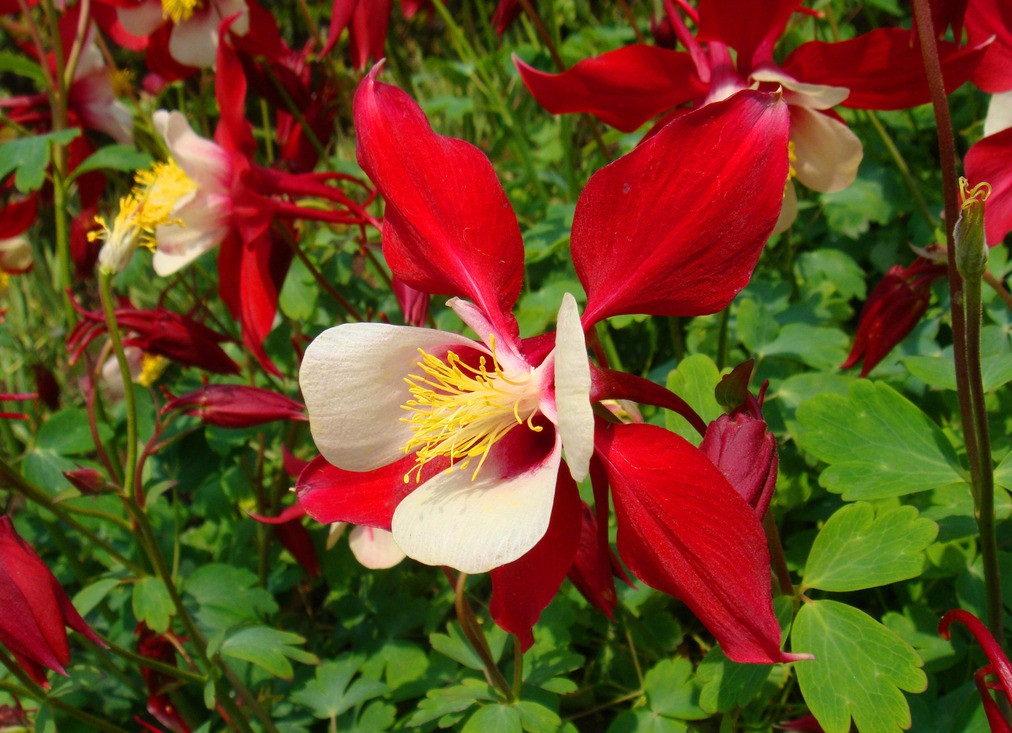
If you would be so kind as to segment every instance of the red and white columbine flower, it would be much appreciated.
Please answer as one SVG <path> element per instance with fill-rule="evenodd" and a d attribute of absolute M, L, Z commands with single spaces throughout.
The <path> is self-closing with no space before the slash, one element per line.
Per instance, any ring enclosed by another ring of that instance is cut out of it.
<path fill-rule="evenodd" d="M 609 399 L 631 399 L 681 409 L 677 397 L 648 381 L 599 367 L 588 360 L 584 333 L 604 317 L 632 313 L 691 316 L 719 311 L 744 287 L 778 215 L 787 173 L 787 110 L 778 96 L 746 91 L 673 121 L 635 151 L 594 174 L 577 203 L 571 242 L 574 265 L 588 298 L 582 318 L 573 295 L 563 296 L 555 333 L 521 339 L 512 311 L 523 286 L 523 245 L 516 217 L 488 159 L 471 144 L 434 133 L 419 106 L 399 89 L 377 82 L 375 68 L 361 85 L 353 102 L 360 164 L 386 200 L 383 251 L 394 275 L 417 290 L 454 296 L 448 304 L 479 339 L 437 330 L 377 323 L 341 325 L 324 332 L 308 347 L 299 376 L 314 438 L 322 454 L 303 471 L 297 486 L 300 502 L 314 518 L 391 529 L 397 546 L 414 559 L 471 573 L 491 571 L 493 619 L 530 646 L 533 625 L 575 563 L 585 517 L 576 483 L 589 475 L 594 488 L 598 527 L 607 527 L 609 485 L 617 513 L 619 553 L 632 572 L 650 585 L 681 598 L 704 621 L 733 660 L 765 663 L 797 659 L 779 650 L 780 632 L 772 610 L 768 551 L 757 515 L 700 449 L 656 425 L 612 424 L 594 415 L 593 404 Z M 611 575 L 606 544 L 601 575 Z"/>

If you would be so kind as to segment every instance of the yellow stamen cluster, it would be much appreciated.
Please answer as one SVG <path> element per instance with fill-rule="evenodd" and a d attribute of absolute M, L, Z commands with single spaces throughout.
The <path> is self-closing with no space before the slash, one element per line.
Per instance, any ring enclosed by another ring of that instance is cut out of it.
<path fill-rule="evenodd" d="M 794 141 L 788 141 L 788 155 L 789 163 L 788 176 L 787 180 L 789 181 L 795 178 L 797 174 L 795 167 L 797 160 L 797 158 Z"/>
<path fill-rule="evenodd" d="M 475 457 L 479 459 L 471 480 L 476 478 L 493 445 L 514 428 L 525 423 L 531 431 L 539 432 L 543 429 L 532 422 L 538 410 L 540 394 L 534 373 L 506 376 L 495 357 L 493 341 L 492 368 L 490 372 L 485 356 L 481 357 L 477 369 L 465 363 L 453 352 L 448 352 L 444 360 L 418 349 L 421 359 L 417 364 L 423 374 L 411 374 L 405 379 L 412 397 L 402 407 L 412 414 L 401 420 L 413 426 L 414 434 L 402 449 L 407 453 L 416 452 L 415 480 L 420 481 L 422 465 L 437 457 L 447 457 L 451 460 L 450 472 L 456 467 L 465 471 Z M 407 484 L 411 476 L 410 472 L 403 477 Z"/>
<path fill-rule="evenodd" d="M 959 194 L 961 209 L 965 210 L 978 204 L 983 204 L 991 194 L 992 188 L 990 184 L 986 182 L 981 182 L 970 188 L 969 181 L 964 177 L 960 177 L 958 182 L 959 184 Z"/>
<path fill-rule="evenodd" d="M 145 353 L 142 356 L 140 373 L 134 381 L 140 386 L 149 387 L 155 383 L 168 366 L 169 362 L 166 358 L 156 355 Z"/>
<path fill-rule="evenodd" d="M 116 69 L 110 75 L 110 82 L 113 92 L 116 97 L 123 97 L 131 94 L 134 86 L 135 76 L 134 72 L 129 69 Z"/>
<path fill-rule="evenodd" d="M 9 285 L 10 281 L 10 277 L 7 273 L 0 271 L 0 294 L 3 294 L 7 289 Z"/>
<path fill-rule="evenodd" d="M 197 9 L 203 6 L 201 0 L 161 0 L 163 19 L 170 20 L 174 25 L 189 20 Z"/>
<path fill-rule="evenodd" d="M 143 245 L 152 249 L 156 246 L 155 233 L 158 227 L 170 224 L 182 225 L 181 221 L 172 216 L 180 201 L 197 190 L 197 185 L 171 158 L 164 162 L 156 162 L 148 169 L 135 173 L 135 184 L 130 194 L 120 199 L 119 209 L 111 228 L 102 216 L 96 216 L 95 221 L 101 226 L 101 230 L 89 233 L 89 241 L 102 239 L 105 243 L 100 254 L 100 264 L 109 271 L 118 272 L 124 268 L 138 245 Z"/>

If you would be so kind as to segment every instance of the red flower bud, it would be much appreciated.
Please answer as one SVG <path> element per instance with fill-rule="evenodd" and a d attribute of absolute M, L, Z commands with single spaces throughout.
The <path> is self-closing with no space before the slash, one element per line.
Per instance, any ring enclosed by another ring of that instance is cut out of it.
<path fill-rule="evenodd" d="M 251 427 L 278 420 L 306 420 L 305 409 L 303 405 L 287 397 L 266 389 L 241 385 L 212 384 L 172 400 L 163 407 L 162 414 L 178 410 L 201 419 L 204 423 L 227 428 L 240 428 Z"/>
<path fill-rule="evenodd" d="M 419 327 L 424 326 L 429 307 L 429 294 L 411 287 L 396 277 L 392 277 L 392 290 L 404 316 L 404 320 L 406 324 Z"/>
<path fill-rule="evenodd" d="M 48 687 L 45 671 L 48 668 L 66 676 L 65 666 L 70 662 L 71 655 L 65 626 L 69 626 L 97 644 L 104 646 L 73 606 L 69 598 L 49 569 L 36 553 L 17 533 L 9 517 L 3 515 L 0 519 L 0 607 L 4 608 L 0 616 L 0 642 L 7 648 L 30 677 L 41 685 Z"/>
<path fill-rule="evenodd" d="M 176 733 L 190 733 L 190 729 L 173 704 L 165 690 L 174 682 L 174 678 L 167 674 L 142 665 L 140 670 L 148 691 L 147 711 L 171 732 Z M 176 667 L 176 648 L 169 636 L 157 634 L 141 622 L 134 631 L 137 637 L 137 650 L 140 655 Z M 150 731 L 158 729 L 147 726 Z"/>
<path fill-rule="evenodd" d="M 240 368 L 224 351 L 219 344 L 229 338 L 188 317 L 160 307 L 146 310 L 125 306 L 115 309 L 116 320 L 120 329 L 129 333 L 123 342 L 125 346 L 137 347 L 145 352 L 165 357 L 182 365 L 193 366 L 215 373 L 224 374 L 238 374 Z M 105 316 L 101 311 L 87 311 L 75 305 L 82 319 L 70 334 L 66 344 L 73 364 L 88 345 L 106 330 Z"/>
<path fill-rule="evenodd" d="M 68 481 L 84 495 L 94 495 L 110 493 L 116 493 L 119 489 L 107 481 L 106 476 L 96 469 L 86 468 L 81 468 L 62 472 Z"/>
<path fill-rule="evenodd" d="M 760 519 L 764 516 L 771 500 L 777 477 L 778 461 L 775 436 L 769 431 L 764 421 L 743 412 L 732 415 L 724 415 L 709 424 L 700 447 L 736 490 L 756 511 Z"/>
<path fill-rule="evenodd" d="M 863 360 L 860 376 L 864 377 L 901 341 L 913 330 L 927 309 L 930 299 L 930 283 L 946 273 L 946 268 L 919 257 L 910 267 L 894 266 L 871 292 L 862 310 L 852 350 L 841 368 L 848 369 Z"/>

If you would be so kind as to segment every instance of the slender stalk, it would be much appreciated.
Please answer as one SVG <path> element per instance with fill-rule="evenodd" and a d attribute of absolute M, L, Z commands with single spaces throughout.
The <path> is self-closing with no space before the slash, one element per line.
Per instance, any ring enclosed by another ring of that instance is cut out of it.
<path fill-rule="evenodd" d="M 305 253 L 299 244 L 285 227 L 275 227 L 275 231 L 279 232 L 283 239 L 288 243 L 294 254 L 306 267 L 318 285 L 336 301 L 354 321 L 363 322 L 367 320 L 327 279 Z"/>
<path fill-rule="evenodd" d="M 35 686 L 30 688 L 14 684 L 0 679 L 0 690 L 20 698 L 28 698 L 50 706 L 74 719 L 91 727 L 92 730 L 101 731 L 105 733 L 127 733 L 127 731 L 104 720 L 78 709 L 56 697 L 48 697 L 42 688 Z"/>
<path fill-rule="evenodd" d="M 459 573 L 454 581 L 452 573 L 448 568 L 444 568 L 444 573 L 455 589 L 455 608 L 462 631 L 483 664 L 488 682 L 502 693 L 507 702 L 511 702 L 515 699 L 511 687 L 502 674 L 493 658 L 483 632 L 477 622 L 474 612 L 466 598 L 466 587 L 467 573 Z"/>
<path fill-rule="evenodd" d="M 983 276 L 984 281 L 996 292 L 1009 309 L 1012 309 L 1012 295 L 996 277 L 990 272 L 985 272 Z"/>
<path fill-rule="evenodd" d="M 766 535 L 774 571 L 781 594 L 787 596 L 793 596 L 795 592 L 786 560 L 778 528 L 772 512 L 768 510 L 762 522 Z"/>
<path fill-rule="evenodd" d="M 124 401 L 126 413 L 126 426 L 127 434 L 126 457 L 123 468 L 123 491 L 131 494 L 136 491 L 135 482 L 137 464 L 138 428 L 137 408 L 133 380 L 116 319 L 111 286 L 113 274 L 99 267 L 99 291 L 113 352 L 119 366 L 124 389 Z"/>
<path fill-rule="evenodd" d="M 945 221 L 954 359 L 958 398 L 980 537 L 981 550 L 984 555 L 984 578 L 989 629 L 1000 646 L 1004 646 L 1003 609 L 1000 572 L 997 561 L 993 496 L 993 471 L 979 369 L 979 335 L 980 301 L 979 282 L 976 294 L 968 293 L 956 266 L 954 227 L 959 215 L 959 201 L 955 143 L 928 0 L 913 0 L 914 14 L 937 127 L 946 217 Z M 971 334 L 978 343 L 971 345 Z"/>

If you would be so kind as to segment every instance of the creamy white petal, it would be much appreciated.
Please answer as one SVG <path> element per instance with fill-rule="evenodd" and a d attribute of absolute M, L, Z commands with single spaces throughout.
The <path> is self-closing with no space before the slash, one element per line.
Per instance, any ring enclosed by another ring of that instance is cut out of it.
<path fill-rule="evenodd" d="M 181 112 L 158 110 L 152 116 L 154 126 L 164 139 L 172 157 L 184 172 L 202 189 L 209 192 L 222 193 L 227 191 L 231 174 L 231 158 L 225 150 L 212 141 L 197 135 L 190 126 L 186 118 Z"/>
<path fill-rule="evenodd" d="M 841 103 L 849 96 L 850 92 L 849 88 L 824 85 L 820 85 L 801 82 L 777 68 L 763 68 L 751 72 L 750 77 L 757 81 L 779 83 L 785 89 L 785 97 L 789 104 L 801 106 L 813 109 L 829 109 Z"/>
<path fill-rule="evenodd" d="M 572 294 L 566 293 L 563 297 L 557 320 L 555 359 L 555 397 L 558 427 L 569 470 L 576 481 L 582 481 L 587 475 L 593 450 L 594 416 L 590 400 L 591 378 L 585 338 L 576 302 Z"/>
<path fill-rule="evenodd" d="M 429 565 L 445 565 L 466 573 L 481 573 L 514 561 L 528 552 L 546 533 L 551 515 L 561 455 L 561 442 L 557 439 L 555 449 L 542 463 L 523 467 L 521 473 L 503 475 L 503 468 L 487 463 L 473 481 L 472 470 L 456 470 L 437 474 L 402 500 L 394 512 L 392 523 L 394 539 L 407 556 Z"/>
<path fill-rule="evenodd" d="M 311 432 L 317 447 L 328 462 L 345 470 L 368 471 L 388 464 L 404 456 L 402 448 L 413 434 L 412 427 L 401 420 L 407 413 L 401 407 L 411 396 L 404 379 L 410 374 L 418 374 L 419 348 L 438 356 L 449 347 L 464 345 L 484 349 L 481 344 L 459 335 L 436 330 L 376 323 L 356 323 L 337 326 L 322 333 L 308 347 L 301 366 L 299 379 L 309 416 Z"/>
<path fill-rule="evenodd" d="M 1012 90 L 992 95 L 984 124 L 984 135 L 989 136 L 1012 127 Z"/>
<path fill-rule="evenodd" d="M 862 143 L 845 124 L 825 114 L 801 107 L 791 107 L 790 141 L 794 143 L 794 149 L 797 160 L 794 165 L 798 180 L 809 188 L 826 193 L 842 190 L 855 180 L 863 154 Z"/>
<path fill-rule="evenodd" d="M 33 262 L 33 252 L 29 241 L 23 234 L 14 237 L 0 240 L 0 271 L 19 272 L 29 269 Z"/>
<path fill-rule="evenodd" d="M 391 532 L 379 528 L 355 526 L 349 534 L 349 546 L 356 559 L 365 567 L 371 569 L 386 569 L 394 566 L 406 557 L 405 553 L 398 547 Z"/>
<path fill-rule="evenodd" d="M 164 21 L 160 0 L 149 0 L 135 7 L 117 9 L 117 17 L 123 27 L 129 34 L 139 37 L 143 37 L 152 33 Z"/>
<path fill-rule="evenodd" d="M 783 232 L 790 228 L 797 216 L 798 210 L 798 204 L 797 193 L 793 181 L 788 181 L 785 186 L 784 199 L 780 214 L 773 230 L 772 234 L 778 234 Z"/>
<path fill-rule="evenodd" d="M 169 52 L 173 59 L 182 64 L 200 68 L 210 68 L 214 66 L 216 58 L 218 41 L 218 26 L 219 18 L 212 12 L 195 13 L 190 19 L 175 26 L 172 30 L 169 41 Z"/>

